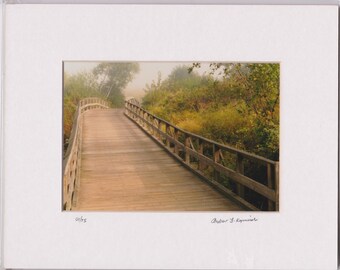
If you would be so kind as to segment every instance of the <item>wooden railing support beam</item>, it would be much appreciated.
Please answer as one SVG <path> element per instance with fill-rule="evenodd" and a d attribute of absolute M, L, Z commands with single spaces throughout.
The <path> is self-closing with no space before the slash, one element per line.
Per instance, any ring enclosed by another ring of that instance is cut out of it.
<path fill-rule="evenodd" d="M 244 164 L 242 155 L 237 154 L 236 161 L 236 172 L 237 172 L 242 175 L 244 175 Z M 244 198 L 245 195 L 244 190 L 244 186 L 238 183 L 237 186 L 237 193 L 240 197 Z"/>

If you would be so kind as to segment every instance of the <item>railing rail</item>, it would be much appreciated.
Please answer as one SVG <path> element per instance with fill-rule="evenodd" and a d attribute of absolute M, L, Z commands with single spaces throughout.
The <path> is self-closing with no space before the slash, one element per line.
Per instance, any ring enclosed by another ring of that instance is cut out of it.
<path fill-rule="evenodd" d="M 65 156 L 63 160 L 63 210 L 71 210 L 76 204 L 77 199 L 77 195 L 79 188 L 81 158 L 82 136 L 83 117 L 83 113 L 89 110 L 101 108 L 109 108 L 110 106 L 109 102 L 95 97 L 91 97 L 80 100 L 75 113 L 74 116 L 72 128 L 68 146 Z"/>
<path fill-rule="evenodd" d="M 274 211 L 279 211 L 279 162 L 274 161 L 254 154 L 225 145 L 186 131 L 156 116 L 142 108 L 136 99 L 125 100 L 125 114 L 142 128 L 155 139 L 170 153 L 185 165 L 208 181 L 211 184 L 241 203 L 251 210 L 259 210 L 256 206 L 245 200 L 245 188 L 257 193 L 267 199 L 267 210 Z M 256 180 L 245 174 L 245 163 L 264 167 L 265 172 L 265 179 Z M 222 182 L 227 179 L 235 185 L 230 189 Z"/>

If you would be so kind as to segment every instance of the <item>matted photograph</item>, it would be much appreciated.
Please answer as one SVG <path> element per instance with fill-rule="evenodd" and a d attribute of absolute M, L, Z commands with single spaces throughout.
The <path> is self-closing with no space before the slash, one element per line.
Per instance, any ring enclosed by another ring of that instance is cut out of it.
<path fill-rule="evenodd" d="M 280 85 L 280 63 L 210 62 L 171 62 L 63 61 L 63 188 L 62 209 L 68 211 L 279 211 L 279 175 Z"/>
<path fill-rule="evenodd" d="M 338 254 L 338 60 L 339 9 L 337 5 L 269 5 L 177 4 L 84 4 L 12 4 L 6 1 L 3 13 L 3 29 L 2 116 L 1 179 L 0 266 L 8 269 L 336 269 Z"/>

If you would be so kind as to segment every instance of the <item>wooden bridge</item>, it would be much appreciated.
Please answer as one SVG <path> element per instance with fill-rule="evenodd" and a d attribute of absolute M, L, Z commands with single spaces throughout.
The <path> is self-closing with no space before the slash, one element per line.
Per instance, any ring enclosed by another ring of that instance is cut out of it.
<path fill-rule="evenodd" d="M 231 211 L 260 210 L 279 211 L 279 163 L 253 154 L 224 145 L 185 131 L 159 118 L 145 110 L 133 98 L 125 102 L 125 109 L 111 109 L 109 103 L 97 98 L 88 98 L 80 101 L 75 115 L 68 147 L 63 162 L 63 210 L 149 211 Z"/>

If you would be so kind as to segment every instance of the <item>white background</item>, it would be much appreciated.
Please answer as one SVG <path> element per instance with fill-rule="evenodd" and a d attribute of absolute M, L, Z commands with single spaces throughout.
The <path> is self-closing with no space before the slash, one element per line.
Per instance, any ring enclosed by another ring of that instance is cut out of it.
<path fill-rule="evenodd" d="M 6 13 L 6 67 L 4 121 L 5 141 L 4 182 L 4 263 L 6 268 L 181 268 L 220 268 L 243 269 L 247 268 L 336 269 L 337 245 L 337 24 L 338 8 L 317 6 L 136 6 L 8 5 Z M 62 60 L 205 61 L 281 62 L 281 106 L 280 213 L 221 212 L 143 213 L 114 213 L 110 212 L 84 213 L 61 212 L 62 86 Z M 211 224 L 212 218 L 247 217 L 251 215 L 259 219 L 257 223 L 239 224 Z M 75 217 L 82 216 L 88 219 L 86 224 L 75 223 Z"/>

